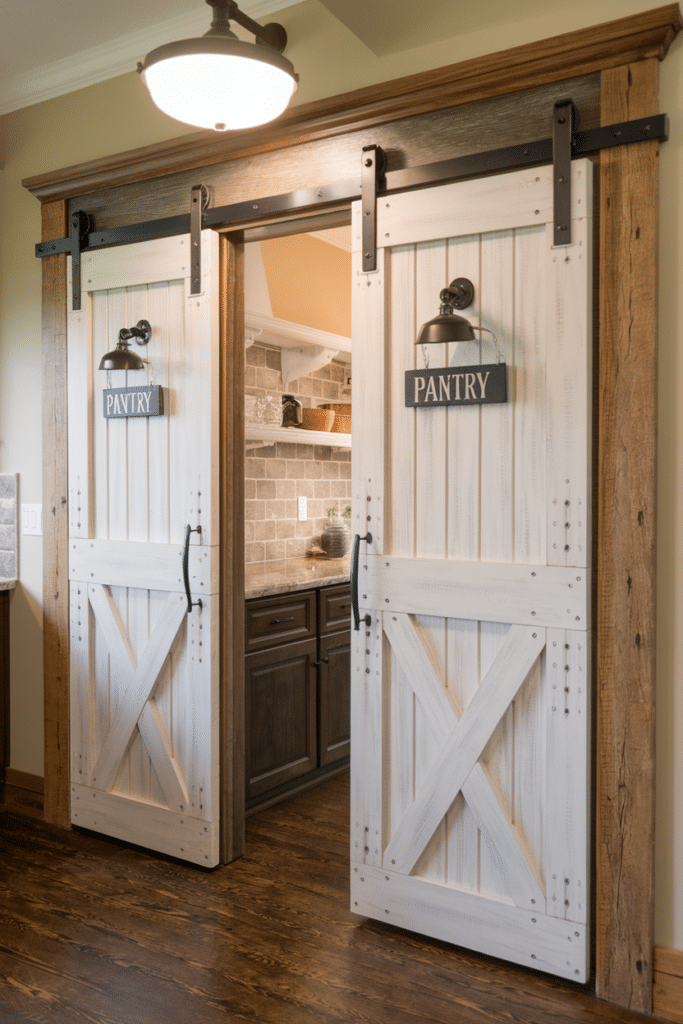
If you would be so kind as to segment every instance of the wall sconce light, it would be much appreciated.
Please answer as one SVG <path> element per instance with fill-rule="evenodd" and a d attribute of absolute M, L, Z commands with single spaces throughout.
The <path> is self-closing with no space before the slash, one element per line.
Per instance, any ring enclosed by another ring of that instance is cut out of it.
<path fill-rule="evenodd" d="M 458 278 L 440 292 L 441 305 L 439 315 L 422 325 L 418 333 L 416 344 L 422 345 L 476 340 L 472 326 L 467 319 L 454 313 L 454 309 L 464 309 L 472 303 L 474 296 L 474 286 L 467 278 Z"/>
<path fill-rule="evenodd" d="M 441 305 L 439 314 L 431 320 L 422 325 L 418 332 L 416 345 L 443 344 L 480 340 L 475 337 L 474 330 L 492 334 L 499 362 L 502 358 L 497 345 L 495 334 L 486 328 L 473 325 L 465 318 L 455 313 L 453 309 L 463 309 L 470 305 L 474 298 L 474 286 L 467 278 L 458 278 L 440 292 Z M 430 364 L 425 351 L 424 356 L 426 367 Z"/>
<path fill-rule="evenodd" d="M 147 320 L 140 320 L 134 328 L 120 328 L 116 349 L 107 353 L 103 356 L 99 365 L 99 370 L 132 370 L 143 369 L 148 362 L 129 349 L 130 339 L 135 338 L 138 345 L 147 345 L 153 332 L 151 326 Z"/>
<path fill-rule="evenodd" d="M 298 86 L 298 78 L 290 61 L 282 55 L 288 38 L 282 25 L 271 23 L 263 27 L 239 10 L 234 0 L 205 0 L 214 10 L 211 28 L 201 37 L 181 40 L 160 46 L 149 53 L 137 69 L 154 102 L 164 113 L 178 120 L 198 127 L 224 131 L 254 127 L 271 121 L 284 111 Z M 255 35 L 256 43 L 241 41 L 230 29 L 230 18 Z"/>

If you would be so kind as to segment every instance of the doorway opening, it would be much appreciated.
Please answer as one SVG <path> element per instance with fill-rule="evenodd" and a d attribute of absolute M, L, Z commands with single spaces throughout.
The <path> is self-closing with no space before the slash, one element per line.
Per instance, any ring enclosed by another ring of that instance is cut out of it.
<path fill-rule="evenodd" d="M 245 511 L 245 796 L 247 817 L 348 770 L 350 742 L 350 618 L 349 567 L 351 496 L 352 377 L 351 370 L 351 211 L 339 211 L 324 219 L 320 217 L 245 231 L 245 442 L 244 465 Z"/>

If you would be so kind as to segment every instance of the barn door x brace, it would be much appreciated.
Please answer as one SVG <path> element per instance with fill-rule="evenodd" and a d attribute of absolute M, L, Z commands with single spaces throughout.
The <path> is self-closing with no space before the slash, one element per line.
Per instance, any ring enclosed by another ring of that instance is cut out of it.
<path fill-rule="evenodd" d="M 570 97 L 555 102 L 553 109 L 553 136 L 547 139 L 454 158 L 407 169 L 389 170 L 385 153 L 378 145 L 363 147 L 360 178 L 274 196 L 211 208 L 208 203 L 208 190 L 201 184 L 191 190 L 189 213 L 131 225 L 98 231 L 90 215 L 83 211 L 74 211 L 71 216 L 71 233 L 65 238 L 38 243 L 35 248 L 36 257 L 44 257 L 66 253 L 72 256 L 73 310 L 81 309 L 80 261 L 82 253 L 102 248 L 173 235 L 190 233 L 193 257 L 191 267 L 191 294 L 201 293 L 201 275 L 199 234 L 203 228 L 234 226 L 259 218 L 316 209 L 362 198 L 362 261 L 364 274 L 376 271 L 376 203 L 378 198 L 400 191 L 537 165 L 553 163 L 554 207 L 554 245 L 561 246 L 571 245 L 570 192 L 570 166 L 572 158 L 587 155 L 611 147 L 653 140 L 668 140 L 668 115 L 662 114 L 583 131 L 578 130 L 578 111 Z"/>

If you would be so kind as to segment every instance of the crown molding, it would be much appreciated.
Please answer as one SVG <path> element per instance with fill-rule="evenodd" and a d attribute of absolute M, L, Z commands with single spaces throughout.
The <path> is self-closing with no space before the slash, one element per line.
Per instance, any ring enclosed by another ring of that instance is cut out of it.
<path fill-rule="evenodd" d="M 210 15 L 199 3 L 195 10 L 120 37 L 110 42 L 81 51 L 73 56 L 55 61 L 5 79 L 0 88 L 0 115 L 20 109 L 81 89 L 135 70 L 137 64 L 150 50 L 171 40 L 199 36 L 206 32 Z M 255 20 L 292 6 L 298 0 L 242 0 L 241 9 Z M 236 27 L 237 35 L 242 30 Z"/>

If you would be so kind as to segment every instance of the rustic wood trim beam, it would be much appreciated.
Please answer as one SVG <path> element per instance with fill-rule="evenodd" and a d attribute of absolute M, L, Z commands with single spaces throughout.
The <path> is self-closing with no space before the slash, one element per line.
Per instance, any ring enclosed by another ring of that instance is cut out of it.
<path fill-rule="evenodd" d="M 44 812 L 46 821 L 65 827 L 70 827 L 69 753 L 69 594 L 68 571 L 68 516 L 66 306 L 67 284 L 67 256 L 55 255 L 42 260 L 43 491 L 44 498 L 43 575 L 43 600 L 44 628 L 43 637 L 45 726 L 44 749 Z M 61 199 L 42 206 L 42 241 L 62 238 L 67 232 L 67 202 Z"/>
<path fill-rule="evenodd" d="M 600 312 L 597 631 L 596 955 L 596 991 L 600 998 L 642 1013 L 652 1013 L 654 926 L 654 837 L 655 679 L 657 356 L 658 142 L 602 151 L 600 165 Z M 603 72 L 601 80 L 602 124 L 653 115 L 658 108 L 658 64 L 656 58 Z"/>
<path fill-rule="evenodd" d="M 683 24 L 677 2 L 653 10 L 455 64 L 291 108 L 272 124 L 233 136 L 204 131 L 23 180 L 24 186 L 43 202 L 210 165 L 317 140 L 479 100 L 502 95 L 651 58 L 662 59 Z"/>
<path fill-rule="evenodd" d="M 220 293 L 220 505 L 221 581 L 220 585 L 221 701 L 220 753 L 221 761 L 221 863 L 227 863 L 243 855 L 245 848 L 245 738 L 244 693 L 245 604 L 244 599 L 244 290 L 244 246 L 241 236 L 223 235 L 220 239 L 219 257 Z"/>

